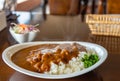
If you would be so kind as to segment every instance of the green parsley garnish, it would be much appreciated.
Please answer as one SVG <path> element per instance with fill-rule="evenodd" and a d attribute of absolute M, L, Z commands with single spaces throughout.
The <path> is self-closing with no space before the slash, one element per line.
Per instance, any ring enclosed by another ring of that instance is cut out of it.
<path fill-rule="evenodd" d="M 96 63 L 99 59 L 98 55 L 94 54 L 88 55 L 86 53 L 82 59 L 82 62 L 84 62 L 84 67 L 87 68 L 91 66 Z"/>

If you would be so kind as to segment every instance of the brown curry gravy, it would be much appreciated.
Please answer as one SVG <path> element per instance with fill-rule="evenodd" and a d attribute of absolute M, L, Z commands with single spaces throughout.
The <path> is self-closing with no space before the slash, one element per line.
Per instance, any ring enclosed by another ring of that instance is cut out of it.
<path fill-rule="evenodd" d="M 37 71 L 36 70 L 30 63 L 26 61 L 27 56 L 28 57 L 31 50 L 35 50 L 39 48 L 45 48 L 43 47 L 50 48 L 54 48 L 54 47 L 58 45 L 56 44 L 51 44 L 53 45 L 46 44 L 42 44 L 44 45 L 39 45 L 33 46 L 26 48 L 20 50 L 15 53 L 12 57 L 13 58 L 11 58 L 14 63 L 19 66 L 25 69 L 33 71 Z"/>
<path fill-rule="evenodd" d="M 52 54 L 48 53 L 47 54 L 43 55 L 45 54 L 39 54 L 42 55 L 40 59 L 41 60 L 38 60 L 34 62 L 34 59 L 33 61 L 31 56 L 32 56 L 31 54 L 30 56 L 30 51 L 33 50 L 39 49 L 42 48 L 50 49 L 54 48 L 60 44 L 41 44 L 43 45 L 38 45 L 29 47 L 24 49 L 22 49 L 15 53 L 12 57 L 12 61 L 17 65 L 28 70 L 34 71 L 37 72 L 44 73 L 45 71 L 49 71 L 50 69 L 50 63 L 51 61 L 55 63 L 55 64 L 59 64 L 60 60 L 61 61 L 66 64 L 74 57 L 78 57 L 77 56 L 79 53 L 80 49 L 76 49 L 75 49 L 71 52 L 67 51 L 69 50 L 64 50 L 64 49 L 59 51 L 59 49 L 56 53 Z M 80 50 L 84 50 L 85 51 L 84 47 L 82 45 L 81 47 L 82 49 Z M 30 59 L 30 61 L 27 61 L 27 59 Z M 34 57 L 35 54 L 33 54 L 33 57 Z M 45 59 L 43 62 L 42 59 Z M 48 56 L 46 57 L 44 57 L 46 55 Z M 43 67 L 43 69 L 40 68 Z M 78 47 L 80 48 L 79 45 Z M 44 58 L 42 58 L 43 56 Z M 47 69 L 46 67 L 47 65 Z"/>

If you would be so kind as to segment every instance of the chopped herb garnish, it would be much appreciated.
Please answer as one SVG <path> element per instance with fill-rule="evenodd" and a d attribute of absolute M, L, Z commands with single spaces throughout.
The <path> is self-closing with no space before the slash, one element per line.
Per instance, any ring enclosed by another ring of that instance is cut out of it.
<path fill-rule="evenodd" d="M 82 57 L 82 62 L 84 62 L 84 67 L 87 68 L 91 66 L 96 63 L 99 59 L 98 55 L 97 54 L 93 54 L 89 55 L 85 54 L 83 58 Z"/>

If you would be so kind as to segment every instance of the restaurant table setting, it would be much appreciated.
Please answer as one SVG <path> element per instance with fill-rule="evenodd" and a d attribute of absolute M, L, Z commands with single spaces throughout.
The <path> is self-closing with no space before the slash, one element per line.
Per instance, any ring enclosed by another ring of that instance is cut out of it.
<path fill-rule="evenodd" d="M 114 81 L 112 80 L 119 81 L 120 79 L 119 77 L 120 73 L 119 69 L 120 67 L 119 63 L 120 59 L 120 54 L 119 50 L 120 50 L 119 46 L 113 51 L 112 51 L 108 48 L 100 43 L 101 41 L 96 41 L 96 40 L 95 36 L 99 36 L 100 35 L 94 35 L 97 33 L 91 32 L 90 25 L 88 22 L 81 22 L 81 17 L 80 15 L 74 16 L 59 16 L 47 15 L 47 20 L 40 22 L 37 18 L 35 22 L 39 24 L 39 26 L 35 28 L 39 29 L 35 32 L 38 33 L 33 36 L 28 32 L 26 33 L 31 35 L 29 36 L 34 38 L 31 40 L 23 41 L 22 37 L 15 36 L 15 33 L 21 33 L 25 35 L 23 30 L 29 31 L 25 28 L 30 25 L 34 26 L 37 24 L 32 24 L 30 20 L 25 20 L 29 22 L 25 23 L 11 23 L 13 27 L 8 26 L 1 31 L 0 34 L 0 68 L 1 68 L 0 73 L 0 81 Z M 12 28 L 15 26 L 20 26 L 20 29 L 16 29 Z M 102 41 L 103 42 L 107 45 L 107 41 Z M 37 15 L 40 15 L 38 14 L 33 14 L 33 17 Z M 5 37 L 2 39 L 3 35 L 4 33 Z M 46 58 L 44 57 L 48 58 L 46 60 L 42 60 Z M 47 62 L 46 66 L 44 63 L 47 61 Z M 24 36 L 24 39 L 28 37 Z M 112 42 L 112 45 L 114 45 L 114 42 Z M 44 65 L 45 69 L 42 69 Z M 23 31 L 18 31 L 18 30 L 23 29 L 21 30 Z M 90 17 L 92 19 L 96 19 L 91 17 Z M 25 67 L 21 65 L 26 65 Z M 114 36 L 110 36 L 111 38 Z M 14 61 L 17 60 L 17 62 Z M 18 12 L 21 13 L 23 12 Z M 21 14 L 20 17 L 22 16 Z M 97 26 L 99 25 L 94 25 Z M 56 57 L 58 56 L 59 58 Z"/>

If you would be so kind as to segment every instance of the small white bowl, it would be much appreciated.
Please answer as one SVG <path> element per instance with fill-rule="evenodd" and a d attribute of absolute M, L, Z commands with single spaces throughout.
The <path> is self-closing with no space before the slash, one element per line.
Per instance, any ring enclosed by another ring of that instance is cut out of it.
<path fill-rule="evenodd" d="M 30 42 L 34 40 L 39 32 L 38 31 L 34 32 L 31 32 L 23 34 L 18 34 L 13 31 L 11 27 L 10 27 L 9 31 L 13 38 L 19 43 Z"/>

